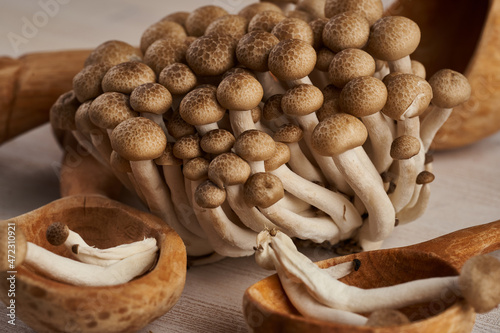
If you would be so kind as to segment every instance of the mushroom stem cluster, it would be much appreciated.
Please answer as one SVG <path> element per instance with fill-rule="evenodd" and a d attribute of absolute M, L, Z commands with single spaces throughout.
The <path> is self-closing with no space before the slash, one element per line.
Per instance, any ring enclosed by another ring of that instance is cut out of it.
<path fill-rule="evenodd" d="M 470 86 L 462 74 L 449 70 L 438 71 L 426 82 L 425 66 L 411 58 L 420 41 L 420 31 L 416 23 L 404 17 L 394 16 L 382 17 L 383 8 L 380 0 L 279 1 L 251 3 L 236 14 L 214 5 L 203 6 L 190 13 L 168 15 L 144 30 L 137 48 L 115 39 L 99 45 L 89 56 L 82 70 L 74 78 L 73 90 L 60 97 L 51 110 L 51 123 L 56 128 L 69 131 L 102 163 L 110 168 L 123 183 L 184 239 L 189 256 L 205 258 L 252 255 L 251 238 L 267 228 L 275 228 L 295 238 L 334 244 L 349 238 L 366 250 L 377 248 L 391 233 L 396 225 L 412 221 L 423 213 L 428 202 L 432 168 L 425 158 L 436 133 L 454 108 L 467 100 L 470 94 Z M 219 199 L 207 198 L 207 192 Z"/>

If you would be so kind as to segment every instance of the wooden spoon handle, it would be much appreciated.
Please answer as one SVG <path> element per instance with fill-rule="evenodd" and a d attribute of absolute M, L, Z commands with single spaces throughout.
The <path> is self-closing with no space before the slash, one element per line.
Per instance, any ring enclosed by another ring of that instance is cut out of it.
<path fill-rule="evenodd" d="M 91 50 L 77 50 L 75 51 L 64 51 L 26 54 L 17 59 L 6 57 L 0 57 L 0 144 L 26 131 L 49 121 L 49 112 L 52 105 L 61 94 L 72 89 L 72 79 L 81 69 L 85 60 L 89 54 Z"/>
<path fill-rule="evenodd" d="M 500 220 L 497 221 L 464 229 L 436 238 L 429 241 L 411 246 L 406 249 L 435 254 L 448 262 L 458 270 L 460 270 L 462 266 L 469 258 L 479 254 L 488 253 L 500 249 Z"/>

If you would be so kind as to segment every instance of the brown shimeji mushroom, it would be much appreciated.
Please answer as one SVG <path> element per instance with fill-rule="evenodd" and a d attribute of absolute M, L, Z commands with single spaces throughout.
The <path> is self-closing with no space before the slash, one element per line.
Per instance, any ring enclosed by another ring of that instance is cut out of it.
<path fill-rule="evenodd" d="M 132 61 L 142 61 L 142 54 L 140 50 L 136 48 L 125 42 L 116 40 L 111 40 L 103 43 L 96 47 L 90 54 L 86 60 L 84 64 L 85 67 L 91 65 L 101 63 L 105 64 L 109 64 L 109 67 L 125 62 Z"/>
<path fill-rule="evenodd" d="M 120 92 L 126 94 L 130 94 L 137 86 L 147 83 L 156 82 L 156 74 L 150 67 L 143 63 L 134 61 L 135 62 L 127 62 L 116 65 L 112 67 L 107 71 L 102 80 L 102 88 L 104 92 Z"/>
<path fill-rule="evenodd" d="M 172 96 L 168 89 L 158 83 L 146 83 L 135 88 L 130 95 L 130 105 L 135 111 L 140 113 L 144 117 L 152 120 L 161 127 L 166 134 L 168 133 L 163 118 L 163 114 L 169 110 L 172 104 Z"/>
<path fill-rule="evenodd" d="M 247 32 L 248 20 L 240 15 L 226 15 L 218 18 L 210 23 L 210 24 L 206 29 L 204 35 L 218 34 L 223 34 L 232 36 L 236 39 L 240 39 Z"/>
<path fill-rule="evenodd" d="M 140 44 L 140 48 L 143 53 L 145 53 L 151 44 L 160 39 L 171 38 L 175 38 L 181 40 L 185 39 L 187 37 L 186 32 L 182 25 L 178 23 L 171 21 L 166 20 L 162 20 L 149 26 L 143 33 L 141 37 Z"/>
<path fill-rule="evenodd" d="M 324 46 L 323 40 L 322 35 L 323 37 L 323 31 L 325 26 L 329 20 L 325 18 L 318 18 L 308 23 L 311 28 L 313 32 L 313 43 L 312 45 L 317 51 Z"/>
<path fill-rule="evenodd" d="M 361 15 L 351 12 L 345 12 L 332 17 L 325 26 L 323 30 L 322 37 L 324 45 L 328 47 L 333 52 L 337 53 L 345 49 L 353 48 L 360 49 L 367 43 L 370 32 L 370 26 L 367 20 Z"/>
<path fill-rule="evenodd" d="M 183 98 L 179 107 L 179 114 L 187 123 L 195 127 L 200 136 L 202 136 L 209 131 L 218 128 L 217 122 L 223 118 L 226 110 L 217 100 L 217 96 L 216 87 L 212 86 L 206 86 L 204 87 L 196 88 L 190 92 Z"/>
<path fill-rule="evenodd" d="M 411 60 L 412 73 L 424 79 L 426 79 L 426 70 L 423 64 L 420 62 L 416 60 Z"/>
<path fill-rule="evenodd" d="M 250 21 L 248 25 L 248 32 L 257 31 L 255 30 L 268 32 L 270 33 L 277 24 L 287 17 L 281 13 L 277 11 L 264 11 L 255 15 Z"/>
<path fill-rule="evenodd" d="M 426 171 L 422 171 L 417 175 L 416 182 L 416 187 L 413 196 L 412 201 L 416 202 L 411 206 L 408 205 L 398 212 L 396 216 L 400 225 L 413 221 L 419 218 L 425 211 L 429 201 L 430 195 L 430 183 L 435 179 L 434 175 L 430 172 Z"/>
<path fill-rule="evenodd" d="M 163 39 L 159 39 L 150 45 L 144 55 L 144 63 L 153 69 L 157 76 L 160 74 L 164 68 L 174 63 L 185 62 L 186 54 L 188 47 L 184 41 L 176 38 L 167 38 Z"/>
<path fill-rule="evenodd" d="M 353 12 L 358 13 L 365 16 L 371 26 L 378 20 L 382 17 L 384 11 L 383 4 L 381 0 L 326 0 L 325 7 L 325 17 L 330 18 L 344 12 Z"/>
<path fill-rule="evenodd" d="M 115 151 L 113 150 L 110 156 L 109 164 L 117 176 L 118 180 L 119 178 L 125 186 L 130 186 L 130 188 L 126 188 L 132 193 L 136 193 L 139 198 L 143 204 L 148 205 L 145 198 L 133 175 L 132 170 L 130 166 L 130 162 L 121 156 Z M 129 181 L 124 181 L 122 180 L 125 174 Z"/>
<path fill-rule="evenodd" d="M 186 54 L 186 61 L 195 74 L 202 76 L 214 76 L 221 75 L 234 66 L 236 57 L 235 55 L 236 41 L 233 37 L 226 35 L 210 35 L 200 37 L 193 42 L 189 47 Z"/>
<path fill-rule="evenodd" d="M 197 77 L 188 66 L 182 63 L 173 63 L 173 64 L 166 66 L 161 72 L 158 78 L 158 82 L 167 88 L 172 95 L 172 109 L 177 110 L 182 99 L 186 94 L 195 88 L 198 84 L 198 79 Z"/>
<path fill-rule="evenodd" d="M 174 12 L 163 17 L 160 21 L 170 21 L 175 22 L 179 24 L 185 28 L 185 23 L 190 13 L 188 12 L 180 11 L 178 12 Z"/>
<path fill-rule="evenodd" d="M 279 6 L 278 2 L 274 1 L 264 1 L 266 2 L 262 2 L 252 3 L 246 6 L 238 12 L 238 15 L 240 15 L 246 18 L 250 21 L 254 16 L 262 12 L 267 11 L 275 11 L 281 13 L 283 13 L 282 9 Z"/>
<path fill-rule="evenodd" d="M 313 18 L 313 19 L 320 18 L 325 18 L 325 4 L 326 0 L 299 0 L 298 2 L 297 0 L 296 10 L 304 11 L 305 12 L 310 14 Z"/>
<path fill-rule="evenodd" d="M 329 81 L 338 88 L 343 88 L 348 82 L 357 77 L 366 76 L 372 76 L 375 72 L 375 59 L 363 50 L 355 49 L 345 49 L 335 55 L 332 60 L 329 67 L 328 72 Z"/>
<path fill-rule="evenodd" d="M 212 22 L 218 18 L 229 14 L 226 10 L 218 6 L 210 5 L 198 8 L 189 14 L 185 22 L 186 30 L 189 36 L 193 36 L 198 37 L 204 35 L 206 29 Z"/>
<path fill-rule="evenodd" d="M 86 66 L 79 73 L 74 76 L 73 81 L 73 89 L 78 100 L 82 103 L 88 100 L 95 98 L 103 93 L 102 87 L 101 83 L 103 78 L 106 73 L 112 66 L 108 63 L 98 63 Z"/>
<path fill-rule="evenodd" d="M 296 18 L 287 18 L 281 21 L 277 24 L 276 24 L 271 33 L 277 37 L 280 41 L 288 39 L 296 39 L 301 40 L 307 43 L 312 45 L 314 41 L 313 31 L 309 25 L 304 21 L 300 19 Z"/>

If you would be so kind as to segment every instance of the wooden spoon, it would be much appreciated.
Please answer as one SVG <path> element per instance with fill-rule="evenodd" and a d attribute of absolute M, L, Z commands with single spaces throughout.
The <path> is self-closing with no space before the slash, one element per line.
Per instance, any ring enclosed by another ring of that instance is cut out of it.
<path fill-rule="evenodd" d="M 442 298 L 433 302 L 400 309 L 413 321 L 409 324 L 387 328 L 378 328 L 323 322 L 301 316 L 289 301 L 281 286 L 278 276 L 275 274 L 258 282 L 247 289 L 244 295 L 243 308 L 247 324 L 256 332 L 308 332 L 393 333 L 397 332 L 412 333 L 439 333 L 446 332 L 459 333 L 471 332 L 474 322 L 475 314 L 471 306 L 462 299 L 452 293 L 444 293 Z M 323 268 L 357 259 L 361 260 L 361 269 L 340 280 L 345 283 L 367 289 L 388 286 L 423 278 L 457 275 L 465 261 L 475 255 L 491 252 L 500 248 L 500 221 L 468 228 L 422 243 L 407 247 L 365 252 L 326 260 L 316 263 Z"/>

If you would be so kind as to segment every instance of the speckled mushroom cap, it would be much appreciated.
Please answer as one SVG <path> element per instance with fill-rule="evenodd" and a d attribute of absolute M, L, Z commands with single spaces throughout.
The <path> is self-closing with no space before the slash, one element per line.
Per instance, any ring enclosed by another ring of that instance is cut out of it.
<path fill-rule="evenodd" d="M 172 103 L 172 96 L 168 89 L 162 85 L 158 83 L 147 83 L 142 85 L 141 85 L 134 89 L 130 96 L 130 104 L 133 109 L 138 112 L 145 112 L 157 114 L 162 114 L 166 112 L 171 107 Z"/>
<path fill-rule="evenodd" d="M 182 165 L 182 160 L 181 160 L 174 156 L 173 151 L 173 146 L 174 144 L 170 142 L 167 142 L 165 149 L 161 156 L 160 156 L 153 161 L 158 165 L 168 165 L 166 166 L 175 165 Z"/>
<path fill-rule="evenodd" d="M 158 76 L 164 68 L 174 63 L 184 62 L 186 57 L 188 46 L 184 41 L 174 38 L 168 38 L 162 39 L 156 41 L 149 46 L 144 56 L 144 63 L 151 67 Z"/>
<path fill-rule="evenodd" d="M 331 84 L 324 87 L 322 91 L 324 96 L 324 101 L 322 106 L 316 113 L 319 121 L 321 121 L 332 115 L 340 112 L 340 97 L 341 89 L 338 88 Z"/>
<path fill-rule="evenodd" d="M 189 47 L 186 54 L 186 59 L 189 66 L 197 75 L 206 76 L 214 76 L 222 74 L 234 66 L 235 62 L 235 58 L 236 40 L 230 36 L 226 35 L 211 35 L 209 36 L 203 36 L 194 41 Z"/>
<path fill-rule="evenodd" d="M 367 138 L 368 134 L 365 125 L 357 118 L 345 113 L 338 113 L 320 122 L 315 128 L 312 134 L 311 140 L 312 146 L 319 154 L 326 156 L 332 156 L 341 154 L 347 151 L 363 145 Z"/>
<path fill-rule="evenodd" d="M 426 70 L 424 65 L 420 62 L 412 59 L 411 61 L 412 73 L 424 79 L 426 79 Z"/>
<path fill-rule="evenodd" d="M 301 1 L 297 1 L 296 9 L 299 10 L 309 13 L 313 18 L 325 18 L 325 6 L 326 0 L 299 0 Z"/>
<path fill-rule="evenodd" d="M 309 44 L 303 41 L 294 39 L 288 39 L 280 42 L 270 51 L 268 64 L 270 71 L 279 79 L 283 81 L 290 81 L 303 78 L 309 75 L 314 69 L 316 61 L 316 53 L 313 47 Z"/>
<path fill-rule="evenodd" d="M 278 6 L 273 3 L 269 2 L 256 2 L 258 3 L 253 3 L 245 7 L 238 12 L 238 15 L 240 15 L 244 17 L 250 22 L 252 18 L 259 13 L 266 11 L 276 11 L 282 14 L 282 10 Z"/>
<path fill-rule="evenodd" d="M 387 100 L 387 91 L 386 87 L 382 81 L 376 78 L 369 76 L 354 78 L 342 89 L 339 100 L 342 112 L 348 113 L 356 117 L 365 117 L 379 112 L 384 106 Z"/>
<path fill-rule="evenodd" d="M 233 147 L 235 153 L 244 159 L 248 161 L 264 161 L 272 157 L 276 150 L 275 143 L 271 136 L 259 130 L 253 129 L 242 132 L 238 137 Z"/>
<path fill-rule="evenodd" d="M 441 108 L 453 108 L 465 102 L 470 98 L 471 92 L 471 87 L 466 77 L 460 73 L 449 69 L 442 69 L 434 74 L 429 80 L 429 84 L 431 85 L 433 93 L 432 104 Z"/>
<path fill-rule="evenodd" d="M 182 63 L 173 63 L 162 70 L 159 76 L 158 82 L 164 86 L 174 95 L 179 95 L 186 94 L 190 91 L 195 88 L 198 83 L 197 77 L 187 65 Z"/>
<path fill-rule="evenodd" d="M 200 145 L 201 149 L 205 152 L 210 154 L 217 155 L 228 152 L 230 152 L 235 142 L 235 138 L 232 133 L 224 129 L 215 129 L 208 132 L 201 138 Z"/>
<path fill-rule="evenodd" d="M 416 180 L 416 184 L 421 185 L 427 184 L 433 182 L 435 178 L 434 174 L 428 171 L 421 171 L 417 176 Z"/>
<path fill-rule="evenodd" d="M 208 174 L 209 161 L 202 157 L 197 157 L 190 159 L 184 163 L 183 170 L 183 175 L 188 179 L 194 181 L 200 180 L 206 178 Z"/>
<path fill-rule="evenodd" d="M 225 113 L 226 109 L 220 105 L 217 99 L 217 93 L 215 87 L 206 87 L 198 88 L 188 93 L 182 100 L 179 107 L 179 113 L 183 120 L 194 126 L 204 125 L 217 122 L 217 121 L 221 120 Z"/>
<path fill-rule="evenodd" d="M 393 77 L 386 83 L 388 94 L 387 102 L 381 111 L 389 117 L 395 120 L 402 120 L 406 117 L 412 117 L 417 116 L 423 113 L 429 105 L 433 95 L 432 89 L 429 83 L 423 79 L 413 74 L 401 74 Z M 407 114 L 407 109 L 416 101 L 415 108 L 411 114 Z M 419 97 L 417 101 L 415 100 Z"/>
<path fill-rule="evenodd" d="M 233 153 L 223 153 L 223 154 L 216 156 L 210 163 L 208 170 L 208 178 L 219 187 L 222 188 L 233 185 L 246 183 L 245 182 L 251 174 L 251 169 L 247 162 L 237 155 Z"/>
<path fill-rule="evenodd" d="M 349 81 L 357 77 L 364 76 L 372 76 L 375 72 L 375 61 L 371 55 L 364 51 L 359 49 L 345 49 L 335 55 L 330 64 L 328 72 L 329 81 L 339 88 L 343 88 Z"/>
<path fill-rule="evenodd" d="M 393 159 L 398 160 L 409 159 L 419 153 L 421 145 L 419 139 L 412 136 L 406 135 L 402 135 L 397 138 L 392 142 L 390 151 L 390 155 Z"/>
<path fill-rule="evenodd" d="M 197 37 L 202 36 L 205 32 L 206 28 L 215 20 L 220 17 L 229 14 L 226 10 L 218 6 L 212 5 L 208 5 L 206 6 L 200 7 L 190 13 L 185 22 L 186 32 L 187 30 L 188 35 Z"/>
<path fill-rule="evenodd" d="M 45 237 L 49 244 L 56 246 L 59 246 L 63 244 L 67 239 L 69 235 L 69 227 L 65 224 L 61 222 L 54 222 L 48 226 L 46 230 Z"/>
<path fill-rule="evenodd" d="M 239 39 L 246 34 L 248 25 L 248 20 L 242 16 L 238 15 L 224 15 L 211 22 L 209 26 L 205 29 L 205 35 L 218 34 L 229 35 L 237 39 Z"/>
<path fill-rule="evenodd" d="M 271 51 L 279 42 L 278 38 L 269 32 L 261 31 L 251 31 L 240 39 L 237 45 L 236 54 L 238 61 L 247 68 L 260 72 L 265 72 L 269 70 L 268 63 L 269 55 Z"/>
<path fill-rule="evenodd" d="M 184 27 L 185 27 L 185 23 L 190 13 L 189 12 L 179 11 L 180 12 L 175 12 L 167 15 L 160 20 L 161 21 L 170 21 L 175 22 L 179 24 Z"/>
<path fill-rule="evenodd" d="M 104 92 L 120 92 L 125 94 L 129 94 L 137 87 L 142 84 L 152 82 L 156 82 L 156 74 L 149 66 L 143 63 L 134 61 L 135 62 L 127 62 L 116 65 L 108 70 L 102 80 L 102 88 Z"/>
<path fill-rule="evenodd" d="M 321 47 L 317 52 L 317 61 L 315 67 L 318 70 L 324 72 L 328 72 L 329 66 L 335 55 L 329 48 L 325 47 Z"/>
<path fill-rule="evenodd" d="M 315 112 L 323 105 L 324 97 L 320 89 L 313 85 L 307 84 L 302 84 L 289 89 L 283 96 L 281 102 L 281 108 L 285 114 L 293 116 L 303 116 Z"/>
<path fill-rule="evenodd" d="M 136 117 L 125 120 L 115 127 L 110 138 L 112 147 L 119 155 L 130 161 L 153 160 L 162 155 L 165 149 L 167 141 L 164 133 L 160 126 L 146 118 L 140 117 Z"/>
<path fill-rule="evenodd" d="M 413 53 L 417 48 L 420 41 L 421 34 L 418 25 L 413 21 L 405 17 L 399 16 L 387 16 L 377 21 L 371 28 L 370 37 L 366 47 L 367 51 L 376 58 L 387 61 L 394 61 L 405 57 Z"/>
<path fill-rule="evenodd" d="M 313 42 L 312 46 L 317 50 L 319 50 L 319 49 L 324 46 L 322 34 L 323 36 L 323 30 L 326 24 L 329 20 L 325 18 L 318 18 L 309 22 L 309 27 L 310 26 L 313 33 Z"/>
<path fill-rule="evenodd" d="M 75 117 L 76 112 L 80 105 L 77 99 L 73 90 L 71 90 L 59 96 L 55 103 L 52 106 L 50 110 L 50 122 L 53 127 L 59 129 L 71 131 L 76 130 Z"/>
<path fill-rule="evenodd" d="M 75 116 L 75 125 L 77 130 L 83 133 L 88 133 L 92 131 L 93 130 L 98 128 L 90 119 L 89 112 L 92 101 L 92 99 L 81 104 L 76 111 Z"/>
<path fill-rule="evenodd" d="M 273 137 L 275 141 L 279 142 L 288 143 L 292 143 L 299 142 L 303 137 L 303 133 L 302 129 L 298 126 L 294 124 L 289 123 L 281 126 L 278 129 L 274 134 Z"/>
<path fill-rule="evenodd" d="M 216 185 L 210 180 L 206 180 L 197 187 L 194 193 L 194 199 L 197 205 L 203 208 L 212 209 L 218 207 L 224 203 L 226 199 L 226 191 Z"/>
<path fill-rule="evenodd" d="M 78 73 L 74 76 L 73 81 L 73 89 L 78 100 L 83 103 L 83 102 L 94 98 L 98 96 L 103 92 L 101 83 L 103 78 L 106 73 L 111 67 L 109 63 L 96 63 L 85 67 Z"/>
<path fill-rule="evenodd" d="M 125 173 L 132 172 L 131 165 L 130 167 L 130 162 L 118 154 L 116 151 L 112 151 L 111 155 L 110 156 L 110 164 L 113 170 L 117 170 L 116 171 Z"/>
<path fill-rule="evenodd" d="M 91 121 L 98 127 L 106 129 L 114 129 L 117 125 L 126 120 L 138 116 L 138 113 L 133 110 L 130 106 L 129 97 L 124 94 L 116 92 L 108 92 L 102 94 L 94 100 L 92 102 L 89 109 L 89 116 Z"/>
<path fill-rule="evenodd" d="M 307 23 L 311 22 L 315 17 L 311 14 L 302 10 L 294 9 L 295 10 L 290 10 L 286 12 L 286 16 L 289 18 L 293 18 L 301 20 Z"/>
<path fill-rule="evenodd" d="M 190 124 L 183 120 L 179 113 L 180 112 L 175 112 L 170 119 L 166 122 L 166 126 L 169 134 L 176 139 L 182 138 L 187 135 L 191 135 L 196 133 L 196 130 L 194 126 Z"/>
<path fill-rule="evenodd" d="M 266 101 L 262 110 L 262 118 L 268 121 L 272 120 L 283 115 L 284 113 L 281 107 L 281 102 L 283 95 L 284 94 L 277 94 L 272 96 Z"/>
<path fill-rule="evenodd" d="M 288 163 L 290 159 L 291 155 L 289 147 L 284 143 L 280 142 L 275 142 L 276 148 L 276 152 L 271 158 L 264 161 L 265 166 L 265 170 L 268 172 L 275 170 L 284 164 Z"/>
<path fill-rule="evenodd" d="M 234 74 L 242 74 L 256 78 L 254 77 L 256 77 L 254 72 L 252 70 L 242 67 L 241 68 L 239 64 L 237 67 L 234 67 L 230 69 L 223 74 L 221 78 L 221 81 Z"/>
<path fill-rule="evenodd" d="M 248 32 L 257 31 L 262 31 L 271 32 L 274 27 L 280 22 L 287 18 L 283 13 L 276 11 L 264 11 L 255 15 L 250 21 L 248 25 Z"/>
<path fill-rule="evenodd" d="M 116 40 L 111 40 L 103 43 L 98 46 L 93 50 L 85 61 L 84 66 L 88 66 L 93 64 L 102 63 L 108 63 L 110 67 L 118 64 L 123 62 L 134 61 L 142 61 L 142 54 L 140 50 L 136 48 L 125 42 Z"/>
<path fill-rule="evenodd" d="M 283 185 L 279 177 L 267 172 L 260 172 L 251 175 L 244 184 L 243 193 L 245 200 L 249 205 L 263 208 L 267 208 L 274 204 L 284 197 L 284 190 Z"/>
<path fill-rule="evenodd" d="M 237 73 L 224 79 L 219 85 L 217 89 L 217 99 L 222 107 L 230 110 L 239 111 L 244 111 L 253 109 L 260 103 L 263 97 L 263 89 L 258 80 L 251 76 L 245 74 Z"/>
<path fill-rule="evenodd" d="M 344 12 L 356 12 L 361 13 L 365 16 L 371 26 L 378 20 L 382 17 L 384 9 L 383 8 L 383 4 L 381 0 L 326 0 L 325 7 L 325 16 L 329 18 Z"/>
<path fill-rule="evenodd" d="M 146 29 L 143 33 L 141 37 L 140 44 L 140 48 L 143 53 L 145 53 L 150 45 L 156 41 L 160 39 L 171 38 L 175 38 L 181 40 L 187 37 L 186 32 L 183 26 L 177 23 L 172 21 L 163 20 L 153 24 Z"/>
<path fill-rule="evenodd" d="M 288 39 L 296 39 L 301 40 L 313 46 L 314 41 L 314 37 L 313 32 L 311 28 L 308 23 L 300 19 L 296 18 L 287 18 L 283 20 L 276 25 L 271 32 L 271 33 L 277 37 L 280 41 Z"/>
<path fill-rule="evenodd" d="M 334 52 L 338 52 L 345 49 L 352 48 L 362 48 L 368 40 L 370 33 L 370 26 L 365 17 L 353 12 L 345 12 L 332 17 L 324 27 L 322 36 L 324 44 Z"/>
<path fill-rule="evenodd" d="M 180 138 L 174 143 L 173 148 L 173 152 L 174 156 L 178 158 L 183 160 L 187 160 L 202 156 L 203 154 L 200 145 L 200 137 L 196 134 L 191 135 L 187 135 Z"/>

